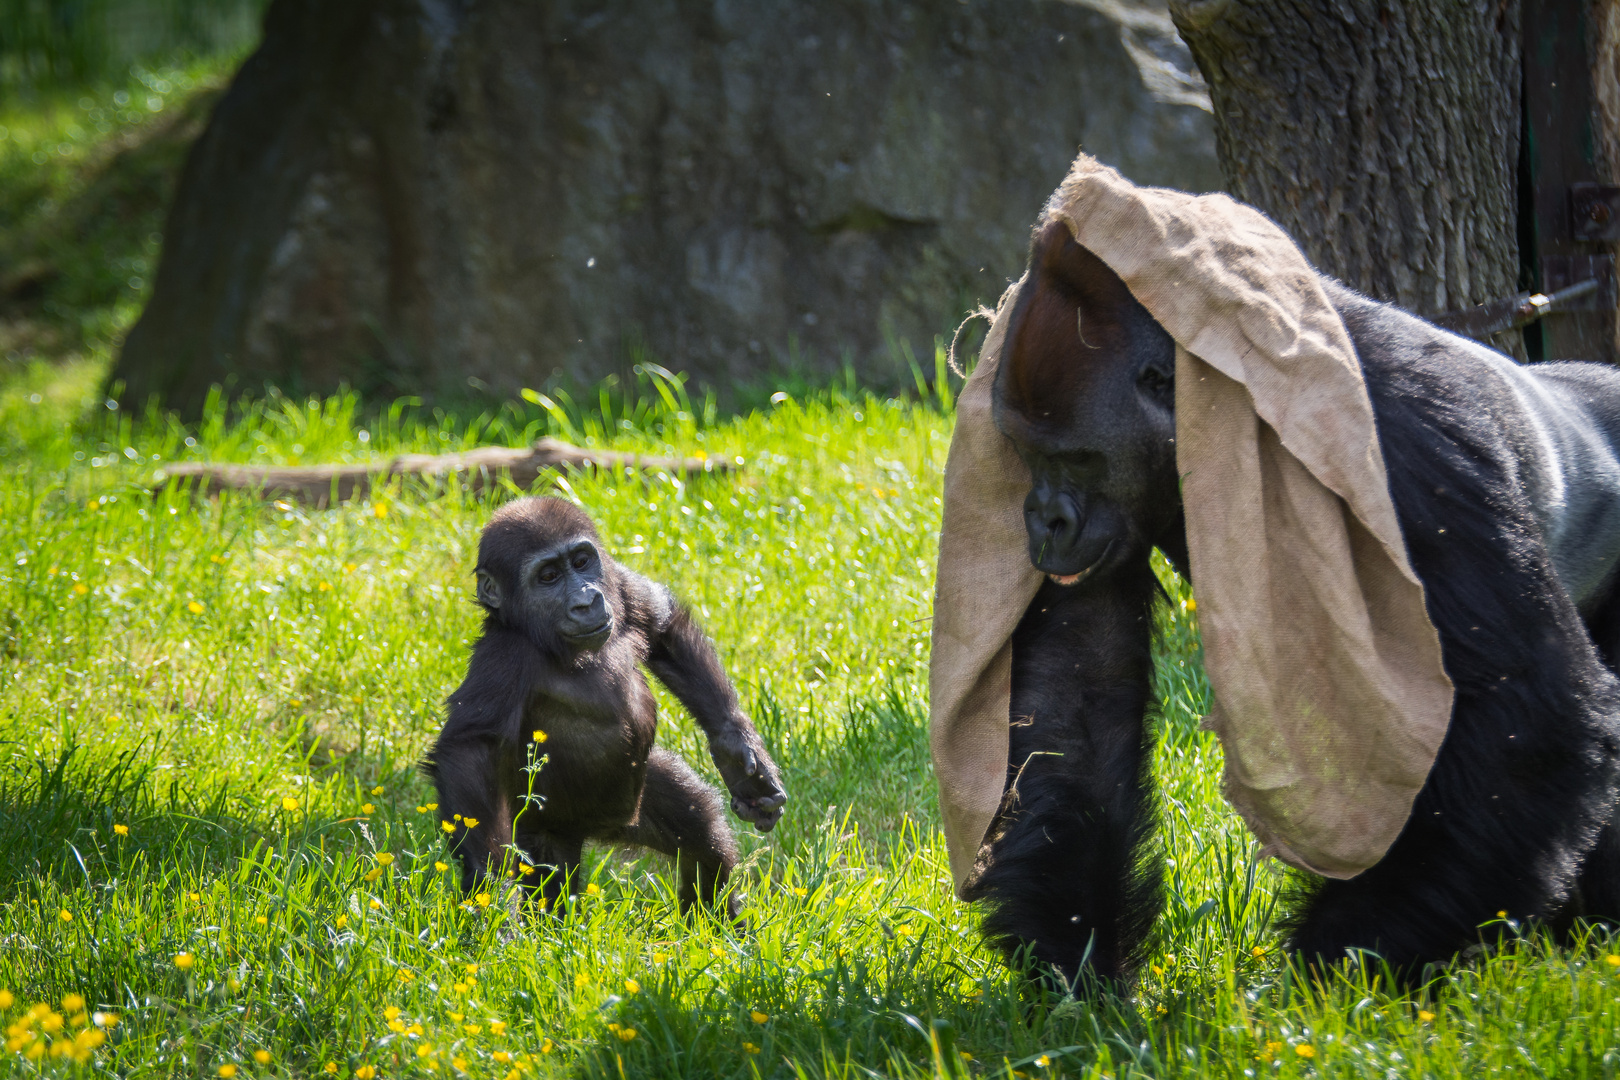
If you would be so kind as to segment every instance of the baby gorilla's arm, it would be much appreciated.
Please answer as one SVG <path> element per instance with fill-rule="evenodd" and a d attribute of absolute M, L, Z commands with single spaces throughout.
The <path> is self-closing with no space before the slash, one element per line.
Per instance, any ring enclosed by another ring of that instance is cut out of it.
<path fill-rule="evenodd" d="M 786 799 L 777 768 L 749 717 L 740 708 L 735 690 L 726 675 L 713 646 L 686 610 L 661 586 L 623 570 L 625 592 L 636 594 L 635 609 L 646 613 L 649 653 L 645 664 L 691 713 L 708 737 L 711 754 L 732 797 L 732 811 L 761 831 L 769 831 L 780 818 Z"/>

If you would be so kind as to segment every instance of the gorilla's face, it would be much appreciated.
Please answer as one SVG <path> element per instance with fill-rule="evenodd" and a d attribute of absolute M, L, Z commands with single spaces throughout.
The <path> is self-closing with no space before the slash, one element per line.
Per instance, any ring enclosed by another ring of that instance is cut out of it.
<path fill-rule="evenodd" d="M 1102 577 L 1125 562 L 1140 559 L 1177 518 L 1179 503 L 1174 437 L 1174 343 L 1104 262 L 1076 243 L 1062 221 L 1052 221 L 1038 231 L 1031 250 L 1030 273 L 1016 301 L 992 392 L 994 422 L 1013 442 L 1033 477 L 1024 507 L 1030 559 L 1039 570 L 1065 586 Z"/>

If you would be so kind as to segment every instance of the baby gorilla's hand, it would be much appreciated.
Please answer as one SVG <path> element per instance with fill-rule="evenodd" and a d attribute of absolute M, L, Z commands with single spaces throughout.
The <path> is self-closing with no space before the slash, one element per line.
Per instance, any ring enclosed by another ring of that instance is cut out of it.
<path fill-rule="evenodd" d="M 741 819 L 752 823 L 761 832 L 769 832 L 780 818 L 787 796 L 782 787 L 777 768 L 751 725 L 735 725 L 710 741 L 711 754 L 732 797 L 731 808 Z"/>

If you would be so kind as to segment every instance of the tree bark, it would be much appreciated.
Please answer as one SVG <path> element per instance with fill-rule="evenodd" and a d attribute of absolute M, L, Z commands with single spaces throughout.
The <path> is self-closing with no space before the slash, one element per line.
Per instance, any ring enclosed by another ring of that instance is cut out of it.
<path fill-rule="evenodd" d="M 1517 184 L 1520 132 L 1520 0 L 1337 0 L 1333 3 L 1296 3 L 1289 0 L 1171 0 L 1171 13 L 1208 83 L 1215 112 L 1218 157 L 1232 194 L 1261 208 L 1292 234 L 1315 265 L 1360 291 L 1428 316 L 1458 310 L 1511 294 L 1520 287 Z"/>

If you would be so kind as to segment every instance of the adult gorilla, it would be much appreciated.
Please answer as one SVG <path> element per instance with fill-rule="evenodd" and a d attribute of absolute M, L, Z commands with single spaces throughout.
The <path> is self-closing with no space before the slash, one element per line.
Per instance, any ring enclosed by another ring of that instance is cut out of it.
<path fill-rule="evenodd" d="M 1291 946 L 1314 961 L 1368 948 L 1408 974 L 1455 954 L 1502 910 L 1516 918 L 1620 917 L 1620 839 L 1613 824 L 1620 745 L 1620 683 L 1612 673 L 1620 647 L 1620 372 L 1594 364 L 1552 363 L 1528 367 L 1325 279 L 1320 283 L 1358 353 L 1400 529 L 1455 691 L 1450 724 L 1406 822 L 1379 862 L 1347 880 L 1317 880 L 1291 919 Z M 1013 634 L 1010 740 L 1007 794 L 961 893 L 988 905 L 985 934 L 1010 954 L 1023 947 L 1070 978 L 1086 968 L 1110 980 L 1130 976 L 1159 905 L 1159 871 L 1153 851 L 1148 729 L 1153 546 L 1186 573 L 1188 560 L 1175 453 L 1175 343 L 1107 264 L 1076 242 L 1067 224 L 1051 211 L 1035 231 L 1027 277 L 1010 312 L 992 392 L 994 425 L 1011 440 L 1033 476 L 1025 508 L 1030 560 L 1047 578 Z"/>

